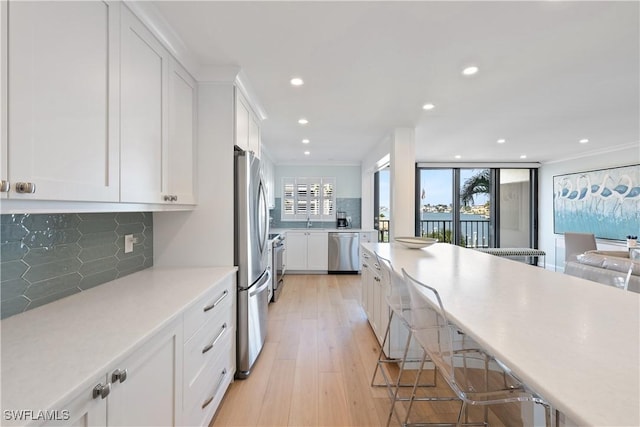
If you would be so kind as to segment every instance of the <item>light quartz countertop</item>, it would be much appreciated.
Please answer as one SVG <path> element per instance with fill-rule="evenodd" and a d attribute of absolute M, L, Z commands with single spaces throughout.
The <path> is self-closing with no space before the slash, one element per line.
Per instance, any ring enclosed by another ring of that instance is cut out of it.
<path fill-rule="evenodd" d="M 235 267 L 207 268 L 159 268 L 153 267 L 6 319 L 0 320 L 1 336 L 1 385 L 3 410 L 50 410 L 84 389 L 92 390 L 96 376 L 106 374 L 108 368 L 132 351 L 140 347 L 157 332 L 177 318 L 213 285 L 235 273 Z"/>
<path fill-rule="evenodd" d="M 438 289 L 449 318 L 492 354 L 506 364 L 525 383 L 578 425 L 605 426 L 640 426 L 640 294 L 630 292 L 507 259 L 453 245 L 439 243 L 423 249 L 408 249 L 396 243 L 364 243 L 363 247 L 390 260 L 399 273 L 403 267 L 413 277 Z"/>

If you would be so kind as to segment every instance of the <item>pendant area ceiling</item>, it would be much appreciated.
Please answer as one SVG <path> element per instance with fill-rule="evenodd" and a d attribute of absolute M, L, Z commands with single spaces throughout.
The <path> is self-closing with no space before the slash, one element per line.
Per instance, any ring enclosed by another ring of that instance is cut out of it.
<path fill-rule="evenodd" d="M 380 1 L 328 2 L 303 1 L 285 2 L 158 1 L 153 4 L 202 65 L 240 65 L 268 116 L 262 124 L 262 142 L 275 162 L 359 162 L 398 127 L 415 128 L 417 160 L 422 161 L 523 161 L 550 161 L 622 146 L 640 146 L 640 11 L 638 2 L 591 1 L 483 2 Z M 462 69 L 473 64 L 480 69 L 474 76 L 462 76 Z M 293 77 L 302 77 L 305 85 L 294 88 L 288 81 Z M 436 106 L 428 112 L 421 107 L 429 102 Z M 310 121 L 306 126 L 297 124 L 302 116 Z"/>

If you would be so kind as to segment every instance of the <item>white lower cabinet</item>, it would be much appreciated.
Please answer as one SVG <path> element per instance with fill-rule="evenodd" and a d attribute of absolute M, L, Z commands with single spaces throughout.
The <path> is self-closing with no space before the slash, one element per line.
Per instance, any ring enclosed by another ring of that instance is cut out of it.
<path fill-rule="evenodd" d="M 89 387 L 57 407 L 54 419 L 40 425 L 53 426 L 208 426 L 235 374 L 235 276 L 230 276 L 213 287 L 181 315 L 135 350 L 114 363 L 108 371 L 92 380 Z"/>
<path fill-rule="evenodd" d="M 172 426 L 182 424 L 180 404 L 181 390 L 176 384 L 180 384 L 182 379 L 182 328 L 181 322 L 175 321 L 171 325 L 117 365 L 109 374 L 108 379 L 111 383 L 111 392 L 107 404 L 107 423 L 111 426 Z"/>
<path fill-rule="evenodd" d="M 180 318 L 172 322 L 151 338 L 142 346 L 111 366 L 107 372 L 95 378 L 90 387 L 54 409 L 54 420 L 47 421 L 43 425 L 54 426 L 174 426 L 182 424 L 180 403 L 182 391 L 176 384 L 180 384 L 182 379 L 182 323 Z"/>
<path fill-rule="evenodd" d="M 234 376 L 235 368 L 235 280 L 229 278 L 213 288 L 190 309 L 185 314 L 184 369 L 183 424 L 190 426 L 208 425 Z"/>
<path fill-rule="evenodd" d="M 286 255 L 286 263 L 288 271 L 322 271 L 326 272 L 328 269 L 328 233 L 321 231 L 288 231 L 285 240 L 287 248 Z"/>
<path fill-rule="evenodd" d="M 362 288 L 361 303 L 374 333 L 380 345 L 382 345 L 387 327 L 389 323 L 390 308 L 387 301 L 387 296 L 391 291 L 391 285 L 388 279 L 382 273 L 374 254 L 362 247 L 362 263 L 361 284 Z M 408 335 L 408 330 L 397 316 L 394 316 L 390 328 L 389 337 L 384 347 L 384 352 L 387 357 L 396 358 L 402 358 Z M 409 356 L 414 357 L 421 357 L 421 351 L 414 339 L 410 347 Z"/>

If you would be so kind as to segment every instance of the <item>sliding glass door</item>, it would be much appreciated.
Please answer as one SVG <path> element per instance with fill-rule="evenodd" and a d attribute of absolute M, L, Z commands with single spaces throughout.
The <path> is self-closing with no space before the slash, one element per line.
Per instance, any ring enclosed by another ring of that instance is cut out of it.
<path fill-rule="evenodd" d="M 378 232 L 378 242 L 388 242 L 389 236 L 389 230 L 391 218 L 390 201 L 390 170 L 388 166 L 374 174 L 374 227 Z"/>
<path fill-rule="evenodd" d="M 535 228 L 537 211 L 535 196 L 537 169 L 497 168 L 438 168 L 418 167 L 416 175 L 416 235 L 438 238 L 442 242 L 446 242 L 468 247 L 538 247 Z"/>

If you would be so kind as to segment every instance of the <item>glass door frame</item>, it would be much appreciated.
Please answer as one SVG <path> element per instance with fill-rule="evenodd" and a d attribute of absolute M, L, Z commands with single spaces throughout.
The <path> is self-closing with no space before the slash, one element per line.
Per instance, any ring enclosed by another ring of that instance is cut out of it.
<path fill-rule="evenodd" d="M 490 169 L 490 190 L 489 194 L 490 200 L 489 247 L 500 247 L 500 204 L 500 169 L 529 169 L 530 196 L 529 205 L 529 245 L 533 248 L 538 248 L 538 169 L 539 165 L 533 164 L 520 165 L 514 164 L 497 165 L 469 164 L 460 164 L 434 165 L 417 163 L 415 174 L 415 198 L 416 202 L 415 217 L 415 235 L 419 236 L 421 232 L 421 207 L 420 202 L 421 188 L 420 171 L 430 169 L 444 169 L 452 171 L 452 186 L 453 190 L 452 199 L 452 243 L 459 245 L 462 232 L 460 220 L 460 169 Z"/>

